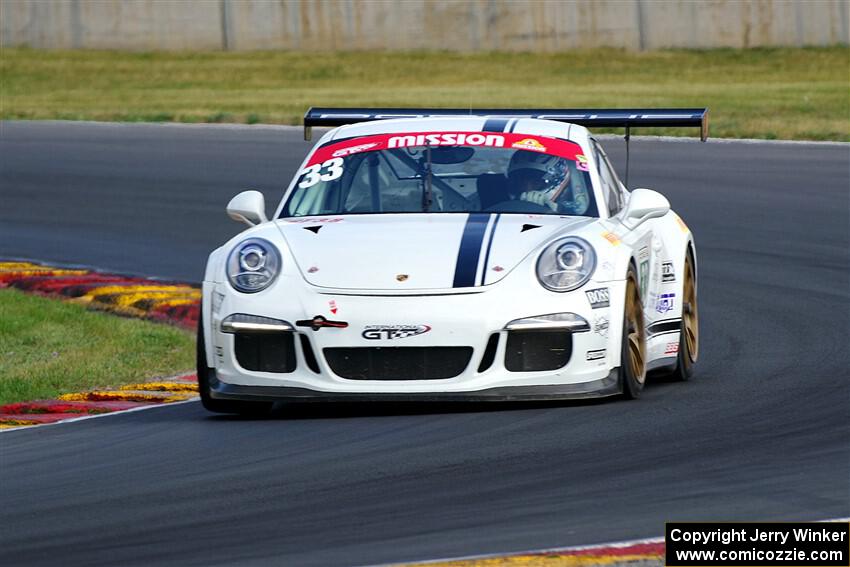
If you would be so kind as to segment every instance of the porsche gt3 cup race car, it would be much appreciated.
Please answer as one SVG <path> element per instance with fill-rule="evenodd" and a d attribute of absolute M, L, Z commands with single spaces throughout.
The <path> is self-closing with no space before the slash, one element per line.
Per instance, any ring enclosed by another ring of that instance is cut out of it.
<path fill-rule="evenodd" d="M 698 126 L 705 140 L 707 109 L 589 110 L 310 109 L 305 117 L 305 134 L 314 126 L 331 126 L 307 156 L 270 220 L 266 216 L 263 195 L 253 190 L 240 193 L 228 205 L 229 216 L 252 226 L 210 254 L 205 273 L 198 339 L 198 378 L 203 405 L 210 411 L 246 413 L 267 410 L 274 401 L 394 400 L 398 401 L 535 400 L 612 396 L 639 397 L 649 370 L 668 372 L 683 380 L 691 376 L 698 354 L 697 260 L 693 235 L 662 194 L 646 189 L 627 190 L 586 125 L 627 127 L 642 126 Z"/>

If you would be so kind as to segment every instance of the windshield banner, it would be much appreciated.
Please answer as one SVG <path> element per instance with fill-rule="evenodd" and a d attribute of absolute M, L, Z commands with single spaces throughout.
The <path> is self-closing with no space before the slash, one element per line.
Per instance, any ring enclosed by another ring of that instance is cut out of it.
<path fill-rule="evenodd" d="M 557 156 L 580 162 L 586 162 L 580 146 L 574 142 L 542 136 L 512 133 L 474 132 L 403 132 L 365 136 L 328 144 L 317 149 L 306 166 L 318 164 L 334 158 L 342 158 L 356 153 L 400 148 L 430 146 L 465 146 L 474 147 L 479 146 L 533 151 Z"/>

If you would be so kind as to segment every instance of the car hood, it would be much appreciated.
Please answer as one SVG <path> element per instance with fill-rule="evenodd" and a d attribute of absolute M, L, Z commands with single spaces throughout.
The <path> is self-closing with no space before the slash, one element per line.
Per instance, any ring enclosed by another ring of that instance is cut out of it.
<path fill-rule="evenodd" d="M 478 287 L 499 282 L 534 249 L 557 233 L 570 231 L 586 224 L 594 219 L 548 215 L 478 213 L 464 214 L 406 213 L 286 218 L 275 221 L 292 254 L 303 277 L 312 285 L 337 289 L 411 291 Z"/>

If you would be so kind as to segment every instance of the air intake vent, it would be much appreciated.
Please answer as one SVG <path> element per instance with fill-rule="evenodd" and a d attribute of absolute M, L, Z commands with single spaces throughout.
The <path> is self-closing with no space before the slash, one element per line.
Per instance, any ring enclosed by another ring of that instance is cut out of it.
<path fill-rule="evenodd" d="M 472 347 L 359 347 L 355 348 L 326 348 L 322 351 L 333 372 L 343 378 L 354 380 L 431 380 L 452 378 L 462 373 L 469 363 L 473 351 Z"/>
<path fill-rule="evenodd" d="M 478 372 L 481 373 L 489 369 L 493 364 L 498 346 L 499 340 L 499 333 L 493 333 L 490 337 L 478 368 Z"/>
<path fill-rule="evenodd" d="M 320 369 L 309 339 L 306 335 L 302 334 L 301 333 L 300 338 L 302 350 L 307 366 L 316 374 L 320 374 Z"/>
<path fill-rule="evenodd" d="M 236 358 L 239 365 L 246 370 L 279 373 L 292 373 L 296 367 L 293 333 L 289 332 L 260 334 L 256 333 L 234 333 L 234 346 Z"/>
<path fill-rule="evenodd" d="M 505 365 L 508 370 L 514 372 L 522 372 L 555 370 L 563 367 L 569 362 L 572 348 L 572 336 L 570 332 L 551 330 L 537 330 L 533 331 L 509 331 L 505 359 Z"/>

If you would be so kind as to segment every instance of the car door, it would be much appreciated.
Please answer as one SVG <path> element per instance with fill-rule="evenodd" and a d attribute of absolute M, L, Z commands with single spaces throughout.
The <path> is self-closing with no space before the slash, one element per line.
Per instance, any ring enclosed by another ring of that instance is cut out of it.
<path fill-rule="evenodd" d="M 606 154 L 599 143 L 594 138 L 592 141 L 595 159 L 610 222 L 614 228 L 613 232 L 627 245 L 633 249 L 646 321 L 655 319 L 655 305 L 658 296 L 660 279 L 660 262 L 661 242 L 654 237 L 654 219 L 645 222 L 632 230 L 623 224 L 623 216 L 629 195 L 625 187 L 620 181 Z"/>

